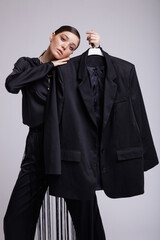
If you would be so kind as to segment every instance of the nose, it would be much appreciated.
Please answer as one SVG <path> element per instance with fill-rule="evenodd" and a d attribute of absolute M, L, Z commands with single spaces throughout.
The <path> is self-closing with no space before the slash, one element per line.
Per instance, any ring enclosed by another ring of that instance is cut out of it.
<path fill-rule="evenodd" d="M 63 43 L 62 48 L 65 50 L 67 47 L 67 43 Z"/>

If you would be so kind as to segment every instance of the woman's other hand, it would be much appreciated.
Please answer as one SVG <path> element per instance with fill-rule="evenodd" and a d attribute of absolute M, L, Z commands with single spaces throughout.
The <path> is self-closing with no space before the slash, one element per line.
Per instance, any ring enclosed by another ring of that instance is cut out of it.
<path fill-rule="evenodd" d="M 91 43 L 92 47 L 99 47 L 100 45 L 100 35 L 96 32 L 93 30 L 89 31 L 88 31 L 85 33 L 90 35 L 87 36 L 87 39 L 90 45 Z"/>
<path fill-rule="evenodd" d="M 70 58 L 71 57 L 66 57 L 68 58 L 65 58 L 58 60 L 51 61 L 55 67 L 57 66 L 66 64 L 67 62 Z"/>

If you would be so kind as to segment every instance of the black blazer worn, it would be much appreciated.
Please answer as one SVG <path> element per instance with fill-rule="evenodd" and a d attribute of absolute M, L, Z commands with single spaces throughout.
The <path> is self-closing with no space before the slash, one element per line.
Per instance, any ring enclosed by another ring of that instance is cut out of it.
<path fill-rule="evenodd" d="M 72 59 L 65 65 L 58 67 L 53 79 L 51 86 L 46 112 L 44 136 L 44 156 L 45 160 L 46 174 L 50 175 L 50 194 L 63 197 L 79 199 L 88 198 L 92 195 L 95 190 L 96 179 L 95 166 L 96 162 L 100 160 L 101 177 L 103 190 L 109 197 L 114 198 L 129 197 L 144 193 L 144 172 L 158 164 L 157 156 L 151 134 L 143 100 L 134 65 L 126 61 L 109 55 L 101 49 L 105 58 L 106 66 L 106 71 L 104 93 L 103 124 L 100 141 L 98 138 L 98 134 L 89 79 L 87 71 L 86 63 L 88 51 Z"/>

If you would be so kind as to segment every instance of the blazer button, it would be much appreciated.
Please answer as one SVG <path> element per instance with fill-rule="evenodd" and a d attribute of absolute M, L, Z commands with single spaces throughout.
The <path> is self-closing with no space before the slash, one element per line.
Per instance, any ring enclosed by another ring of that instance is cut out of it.
<path fill-rule="evenodd" d="M 102 171 L 104 173 L 106 173 L 107 169 L 105 168 L 103 168 Z"/>

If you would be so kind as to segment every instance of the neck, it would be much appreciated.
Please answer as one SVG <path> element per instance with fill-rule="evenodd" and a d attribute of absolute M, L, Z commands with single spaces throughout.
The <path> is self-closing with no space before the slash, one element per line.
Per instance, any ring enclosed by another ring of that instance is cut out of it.
<path fill-rule="evenodd" d="M 49 46 L 48 48 L 44 53 L 43 55 L 39 57 L 39 58 L 42 63 L 51 62 L 49 61 L 54 61 L 55 59 L 51 53 Z"/>

